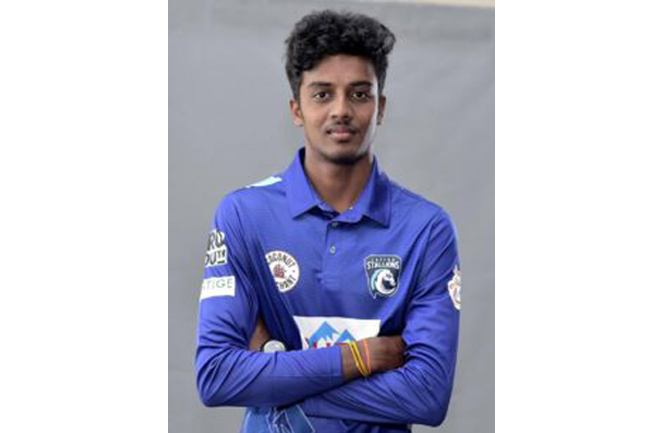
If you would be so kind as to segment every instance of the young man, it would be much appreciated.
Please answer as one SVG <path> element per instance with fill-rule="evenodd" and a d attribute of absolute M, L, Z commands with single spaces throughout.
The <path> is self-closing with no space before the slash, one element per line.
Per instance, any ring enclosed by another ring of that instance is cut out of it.
<path fill-rule="evenodd" d="M 363 15 L 325 11 L 304 16 L 287 40 L 286 68 L 293 95 L 290 108 L 294 123 L 304 129 L 305 143 L 286 172 L 227 195 L 218 208 L 209 241 L 200 305 L 196 367 L 198 390 L 206 406 L 248 406 L 242 432 L 409 432 L 411 422 L 438 426 L 445 417 L 451 393 L 455 366 L 460 308 L 460 275 L 455 234 L 451 221 L 441 208 L 395 184 L 381 170 L 370 149 L 377 129 L 385 113 L 386 99 L 383 93 L 389 54 L 395 42 L 394 35 L 379 22 Z"/>

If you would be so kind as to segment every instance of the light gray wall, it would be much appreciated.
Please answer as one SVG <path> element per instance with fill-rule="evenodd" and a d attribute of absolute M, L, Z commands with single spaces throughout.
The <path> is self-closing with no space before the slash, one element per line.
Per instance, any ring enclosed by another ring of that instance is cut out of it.
<path fill-rule="evenodd" d="M 203 408 L 195 390 L 193 371 L 197 306 L 202 274 L 202 260 L 212 213 L 219 200 L 229 191 L 257 181 L 285 169 L 302 141 L 301 130 L 292 126 L 288 110 L 289 91 L 282 64 L 283 42 L 295 22 L 305 13 L 326 7 L 364 12 L 383 21 L 399 38 L 391 58 L 385 92 L 388 98 L 387 115 L 373 146 L 381 164 L 393 180 L 443 206 L 452 216 L 458 229 L 463 273 L 463 298 L 460 345 L 455 387 L 449 414 L 439 432 L 488 433 L 494 431 L 494 9 L 486 9 L 380 3 L 371 4 L 305 1 L 230 1 L 171 0 L 169 4 L 169 433 L 238 432 L 242 408 Z M 428 427 L 416 426 L 414 432 L 434 431 Z"/>

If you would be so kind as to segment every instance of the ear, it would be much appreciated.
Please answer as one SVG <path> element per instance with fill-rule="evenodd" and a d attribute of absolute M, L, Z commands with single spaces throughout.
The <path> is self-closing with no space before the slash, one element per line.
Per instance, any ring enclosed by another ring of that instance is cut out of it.
<path fill-rule="evenodd" d="M 379 125 L 381 125 L 384 117 L 385 112 L 386 102 L 387 100 L 385 95 L 380 95 L 379 100 L 377 123 Z"/>
<path fill-rule="evenodd" d="M 300 127 L 304 126 L 303 125 L 303 117 L 299 102 L 300 101 L 294 100 L 296 99 L 291 99 L 289 103 L 290 103 L 290 110 L 294 125 Z"/>

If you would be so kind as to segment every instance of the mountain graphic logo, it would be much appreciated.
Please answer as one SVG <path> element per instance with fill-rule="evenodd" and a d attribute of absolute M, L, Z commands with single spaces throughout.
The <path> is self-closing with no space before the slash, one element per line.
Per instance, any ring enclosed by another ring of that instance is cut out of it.
<path fill-rule="evenodd" d="M 315 333 L 313 333 L 310 337 L 306 339 L 308 347 L 312 348 L 329 347 L 337 344 L 341 344 L 350 341 L 356 341 L 353 335 L 346 329 L 341 332 L 338 331 L 334 328 L 325 320 Z"/>
<path fill-rule="evenodd" d="M 346 329 L 340 336 L 336 342 L 335 344 L 340 344 L 347 343 L 351 341 L 356 341 L 355 337 Z"/>

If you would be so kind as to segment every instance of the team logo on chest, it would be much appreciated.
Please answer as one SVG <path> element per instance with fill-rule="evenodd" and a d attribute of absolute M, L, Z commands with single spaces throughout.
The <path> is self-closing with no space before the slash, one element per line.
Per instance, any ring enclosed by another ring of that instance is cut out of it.
<path fill-rule="evenodd" d="M 277 286 L 280 292 L 286 292 L 294 288 L 298 281 L 300 276 L 300 268 L 295 258 L 288 253 L 280 250 L 277 250 L 266 253 L 266 259 Z"/>
<path fill-rule="evenodd" d="M 401 257 L 394 255 L 371 255 L 366 257 L 364 265 L 368 281 L 369 289 L 374 299 L 378 296 L 389 297 L 394 295 L 397 290 L 399 283 L 399 278 L 402 264 Z"/>

